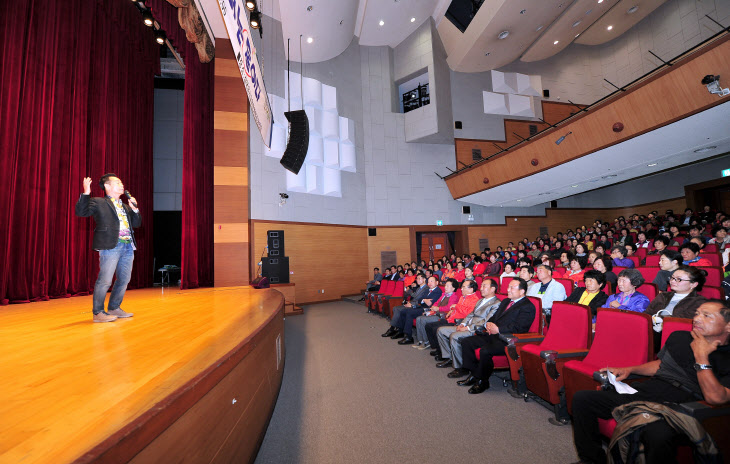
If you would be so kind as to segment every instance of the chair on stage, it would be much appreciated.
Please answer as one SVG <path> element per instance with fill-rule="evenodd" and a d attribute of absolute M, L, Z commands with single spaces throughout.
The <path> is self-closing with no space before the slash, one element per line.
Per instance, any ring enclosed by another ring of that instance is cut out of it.
<path fill-rule="evenodd" d="M 562 378 L 564 385 L 568 412 L 572 414 L 572 397 L 578 390 L 593 390 L 600 385 L 593 377 L 593 373 L 601 368 L 608 366 L 615 367 L 625 367 L 643 364 L 654 358 L 653 343 L 653 332 L 651 316 L 647 314 L 610 308 L 599 308 L 597 314 L 594 338 L 590 350 L 584 359 L 567 361 L 563 367 Z"/>
<path fill-rule="evenodd" d="M 522 358 L 522 375 L 519 381 L 533 394 L 553 405 L 556 421 L 567 415 L 564 411 L 560 412 L 561 404 L 565 404 L 561 382 L 553 381 L 560 379 L 563 364 L 572 359 L 580 359 L 586 355 L 591 344 L 592 332 L 592 315 L 589 306 L 561 301 L 553 302 L 550 330 L 540 344 L 528 344 L 523 346 L 521 350 Z M 527 402 L 529 394 L 521 389 Z M 509 365 L 512 369 L 512 358 Z M 549 363 L 544 362 L 549 359 Z"/>

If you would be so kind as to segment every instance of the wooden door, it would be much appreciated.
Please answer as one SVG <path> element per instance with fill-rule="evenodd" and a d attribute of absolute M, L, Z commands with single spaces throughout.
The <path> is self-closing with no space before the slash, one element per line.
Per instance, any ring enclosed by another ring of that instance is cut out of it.
<path fill-rule="evenodd" d="M 446 233 L 423 233 L 421 237 L 421 253 L 419 259 L 427 261 L 439 259 L 450 254 L 450 247 Z"/>

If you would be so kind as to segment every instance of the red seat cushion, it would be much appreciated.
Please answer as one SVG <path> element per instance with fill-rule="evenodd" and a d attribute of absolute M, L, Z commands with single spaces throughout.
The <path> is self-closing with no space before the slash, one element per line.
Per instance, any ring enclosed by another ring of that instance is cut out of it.
<path fill-rule="evenodd" d="M 618 423 L 613 419 L 602 419 L 598 418 L 599 426 L 599 430 L 602 435 L 608 438 L 611 438 L 616 427 Z"/>

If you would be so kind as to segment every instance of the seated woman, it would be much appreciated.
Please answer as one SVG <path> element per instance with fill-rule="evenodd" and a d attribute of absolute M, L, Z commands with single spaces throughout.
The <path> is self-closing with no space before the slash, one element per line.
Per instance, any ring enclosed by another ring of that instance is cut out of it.
<path fill-rule="evenodd" d="M 572 258 L 570 262 L 570 266 L 567 273 L 562 277 L 572 280 L 577 287 L 578 282 L 582 281 L 584 277 L 585 268 L 587 264 L 587 259 L 581 256 L 577 256 Z"/>
<path fill-rule="evenodd" d="M 575 247 L 575 256 L 580 257 L 587 257 L 587 252 L 585 244 L 581 243 L 577 243 Z"/>
<path fill-rule="evenodd" d="M 583 280 L 585 283 L 585 288 L 581 287 L 576 288 L 566 299 L 567 302 L 573 302 L 586 305 L 590 307 L 594 323 L 598 308 L 603 306 L 607 302 L 608 296 L 605 292 L 601 291 L 606 283 L 605 275 L 596 270 L 589 270 L 584 273 Z"/>
<path fill-rule="evenodd" d="M 614 308 L 639 312 L 643 312 L 648 306 L 650 302 L 649 298 L 636 290 L 645 281 L 641 273 L 637 269 L 629 268 L 624 270 L 619 273 L 617 283 L 620 293 L 610 295 L 603 307 L 606 308 Z"/>
<path fill-rule="evenodd" d="M 517 276 L 514 270 L 513 264 L 507 262 L 504 267 L 504 271 L 500 276 L 500 286 L 502 283 L 502 281 L 504 277 L 515 277 Z"/>
<path fill-rule="evenodd" d="M 533 242 L 530 247 L 530 252 L 529 250 L 528 255 L 532 257 L 533 261 L 538 255 L 539 257 L 540 251 L 537 244 Z"/>
<path fill-rule="evenodd" d="M 512 269 L 514 269 L 516 263 L 512 256 L 512 252 L 510 251 L 505 251 L 504 253 L 503 266 L 506 266 L 506 264 L 510 264 L 512 265 Z"/>
<path fill-rule="evenodd" d="M 408 269 L 408 270 L 404 279 L 404 287 L 407 288 L 411 286 L 415 281 L 415 274 L 414 269 Z"/>
<path fill-rule="evenodd" d="M 613 267 L 613 263 L 612 259 L 608 256 L 603 255 L 598 257 L 593 263 L 594 269 L 600 272 L 605 275 L 606 281 L 608 283 L 611 285 L 611 291 L 615 291 L 617 287 L 617 278 L 616 274 L 612 271 Z"/>
<path fill-rule="evenodd" d="M 692 242 L 688 242 L 679 247 L 679 251 L 683 259 L 682 264 L 690 266 L 708 267 L 712 267 L 712 263 L 706 258 L 699 257 L 700 247 L 696 243 Z"/>
<path fill-rule="evenodd" d="M 588 254 L 587 259 L 588 264 L 592 266 L 594 262 L 600 255 L 597 253 L 593 251 L 592 251 Z"/>
<path fill-rule="evenodd" d="M 572 258 L 573 258 L 572 253 L 566 250 L 562 250 L 559 256 L 560 263 L 559 266 L 560 267 L 567 269 L 569 269 Z"/>
<path fill-rule="evenodd" d="M 454 278 L 455 272 L 453 268 L 451 263 L 447 261 L 443 269 L 441 281 L 443 285 L 448 279 L 450 279 Z"/>
<path fill-rule="evenodd" d="M 456 267 L 456 271 L 454 275 L 454 278 L 459 282 L 463 282 L 465 278 L 464 265 L 465 264 L 461 261 L 457 261 Z"/>
<path fill-rule="evenodd" d="M 661 235 L 654 238 L 653 246 L 649 248 L 647 255 L 660 255 L 669 245 L 670 241 L 665 235 Z"/>
<path fill-rule="evenodd" d="M 662 329 L 662 318 L 669 316 L 692 319 L 698 307 L 708 300 L 696 292 L 701 291 L 706 279 L 707 271 L 694 267 L 682 265 L 675 270 L 670 279 L 670 291 L 659 293 L 651 302 L 644 312 L 652 316 L 655 332 L 659 333 Z M 656 344 L 657 351 L 660 345 Z"/>
<path fill-rule="evenodd" d="M 489 276 L 496 276 L 500 275 L 502 269 L 502 265 L 498 260 L 498 256 L 493 253 L 489 255 L 489 262 L 484 272 Z"/>
<path fill-rule="evenodd" d="M 430 322 L 434 322 L 445 316 L 449 311 L 451 306 L 458 302 L 458 297 L 456 290 L 459 284 L 455 279 L 449 278 L 444 285 L 444 292 L 441 298 L 431 307 L 429 311 L 425 311 L 423 315 L 416 318 L 416 345 L 412 345 L 422 350 L 430 346 L 426 335 L 425 328 L 426 324 Z"/>

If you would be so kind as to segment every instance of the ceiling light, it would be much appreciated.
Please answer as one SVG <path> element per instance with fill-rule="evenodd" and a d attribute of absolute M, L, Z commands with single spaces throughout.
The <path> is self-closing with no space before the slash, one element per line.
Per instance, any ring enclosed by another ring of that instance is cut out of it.
<path fill-rule="evenodd" d="M 380 26 L 383 26 L 385 24 L 384 21 L 385 20 L 380 20 L 379 23 Z"/>
<path fill-rule="evenodd" d="M 256 4 L 254 0 L 247 0 L 245 3 L 246 8 L 250 11 L 252 11 L 256 8 Z"/>
<path fill-rule="evenodd" d="M 311 43 L 309 44 L 313 43 L 313 39 L 312 37 L 308 37 L 307 39 L 307 43 Z"/>
<path fill-rule="evenodd" d="M 658 163 L 652 163 L 650 164 L 646 165 L 649 167 L 651 167 L 656 166 Z"/>
<path fill-rule="evenodd" d="M 161 45 L 165 43 L 166 37 L 166 33 L 162 30 L 156 30 L 155 33 L 155 39 L 157 43 Z"/>
<path fill-rule="evenodd" d="M 703 153 L 708 152 L 718 147 L 714 146 L 709 146 L 699 149 L 693 151 L 696 153 Z"/>
<path fill-rule="evenodd" d="M 603 2 L 603 0 L 598 0 L 597 4 L 598 3 L 599 4 Z"/>
<path fill-rule="evenodd" d="M 575 22 L 572 25 L 572 27 L 576 27 L 582 22 L 579 20 Z"/>
<path fill-rule="evenodd" d="M 524 9 L 520 11 L 520 14 L 524 15 L 524 13 L 525 15 L 527 11 L 528 10 Z"/>
<path fill-rule="evenodd" d="M 557 40 L 556 40 L 552 43 L 555 45 L 556 45 L 560 42 Z"/>
<path fill-rule="evenodd" d="M 607 28 L 608 31 L 611 31 L 613 28 L 612 24 L 611 26 L 610 24 Z"/>
<path fill-rule="evenodd" d="M 628 15 L 629 14 L 632 14 L 636 12 L 638 10 L 638 6 L 635 5 L 633 6 L 627 10 Z"/>
<path fill-rule="evenodd" d="M 498 39 L 502 40 L 508 37 L 509 33 L 510 32 L 506 30 L 501 32 L 498 35 Z"/>
<path fill-rule="evenodd" d="M 515 200 L 518 202 L 519 202 L 523 201 L 520 199 Z"/>
<path fill-rule="evenodd" d="M 308 12 L 311 12 L 313 10 L 313 6 L 311 5 L 310 5 L 306 8 Z"/>
<path fill-rule="evenodd" d="M 541 25 L 536 29 L 536 32 L 538 32 L 543 29 L 543 27 L 545 26 Z"/>
<path fill-rule="evenodd" d="M 154 20 L 152 15 L 149 10 L 148 10 L 143 13 L 143 18 L 144 24 L 150 27 L 152 27 L 154 23 Z"/>
<path fill-rule="evenodd" d="M 577 186 L 579 185 L 573 185 L 570 187 L 575 188 L 579 187 Z"/>
<path fill-rule="evenodd" d="M 416 18 L 414 17 L 412 17 L 410 21 L 412 23 L 416 21 Z"/>
<path fill-rule="evenodd" d="M 259 29 L 260 27 L 260 13 L 257 11 L 252 11 L 250 15 L 250 24 L 253 29 Z"/>
<path fill-rule="evenodd" d="M 575 38 L 578 38 L 580 34 L 581 33 L 577 34 L 576 33 Z"/>

